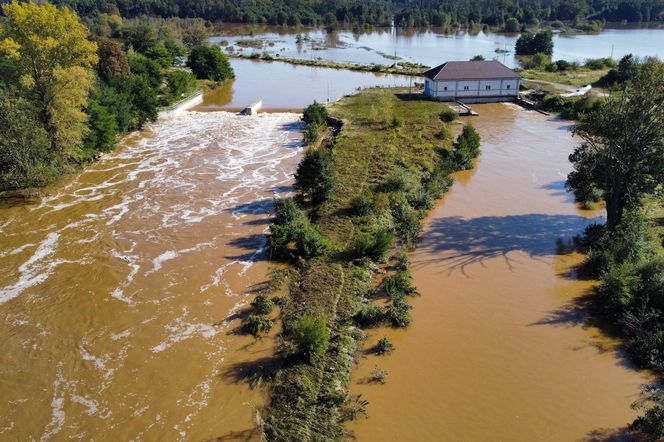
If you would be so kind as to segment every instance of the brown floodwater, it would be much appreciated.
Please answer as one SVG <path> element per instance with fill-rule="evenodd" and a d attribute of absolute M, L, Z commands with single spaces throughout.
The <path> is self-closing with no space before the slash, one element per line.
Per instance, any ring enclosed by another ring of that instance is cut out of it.
<path fill-rule="evenodd" d="M 372 330 L 367 347 L 386 334 L 397 349 L 389 356 L 371 356 L 361 359 L 350 389 L 369 401 L 368 416 L 349 425 L 361 441 L 536 441 L 605 440 L 600 438 L 618 434 L 636 415 L 629 405 L 639 398 L 640 386 L 650 379 L 647 373 L 635 371 L 616 349 L 617 343 L 586 323 L 586 316 L 577 301 L 590 289 L 593 283 L 575 279 L 572 269 L 583 258 L 577 254 L 556 255 L 556 240 L 567 241 L 600 213 L 578 210 L 563 185 L 570 167 L 567 158 L 574 145 L 567 123 L 507 104 L 475 105 L 480 115 L 471 120 L 482 136 L 482 153 L 475 170 L 456 174 L 455 184 L 427 220 L 418 249 L 411 255 L 414 283 L 422 296 L 413 299 L 413 324 L 406 330 Z M 389 372 L 385 386 L 366 382 L 376 365 Z"/>
<path fill-rule="evenodd" d="M 4 202 L 0 213 L 0 440 L 198 440 L 231 435 L 247 440 L 251 435 L 253 405 L 263 404 L 264 396 L 241 381 L 243 364 L 272 355 L 271 339 L 259 341 L 237 333 L 248 294 L 264 283 L 269 269 L 265 254 L 265 233 L 273 196 L 290 192 L 293 172 L 301 154 L 301 125 L 298 114 L 262 114 L 256 117 L 242 117 L 223 112 L 211 113 L 188 112 L 160 121 L 124 140 L 118 149 L 33 201 Z"/>

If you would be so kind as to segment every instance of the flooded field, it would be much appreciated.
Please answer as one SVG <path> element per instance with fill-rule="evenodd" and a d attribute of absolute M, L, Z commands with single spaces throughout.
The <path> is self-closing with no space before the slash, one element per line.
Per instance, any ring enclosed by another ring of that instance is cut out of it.
<path fill-rule="evenodd" d="M 252 405 L 260 405 L 265 398 L 239 381 L 241 363 L 271 354 L 270 339 L 255 343 L 251 337 L 236 335 L 240 323 L 235 314 L 247 303 L 247 294 L 264 282 L 268 274 L 264 234 L 273 196 L 290 192 L 292 175 L 301 153 L 299 114 L 264 114 L 250 119 L 223 112 L 205 113 L 187 112 L 154 124 L 145 132 L 133 134 L 115 151 L 30 203 L 4 202 L 0 209 L 0 391 L 0 440 L 80 439 L 85 440 L 198 440 L 231 435 L 246 438 L 252 425 Z"/>
<path fill-rule="evenodd" d="M 640 386 L 649 379 L 647 374 L 634 371 L 616 350 L 616 343 L 585 323 L 586 316 L 577 301 L 592 287 L 590 282 L 576 280 L 572 268 L 583 258 L 576 254 L 556 255 L 556 241 L 568 241 L 599 214 L 577 209 L 563 184 L 570 167 L 567 158 L 574 144 L 566 123 L 507 104 L 476 105 L 479 116 L 471 120 L 482 135 L 482 153 L 475 170 L 456 174 L 456 182 L 427 221 L 418 249 L 411 255 L 414 283 L 422 296 L 413 299 L 413 324 L 406 330 L 378 330 L 371 332 L 367 347 L 386 334 L 397 349 L 389 356 L 368 356 L 361 360 L 350 389 L 369 401 L 368 418 L 349 425 L 361 441 L 399 440 L 404 441 L 558 441 L 601 440 L 618 435 L 636 414 L 629 405 L 639 398 Z M 368 384 L 366 380 L 376 365 L 389 372 L 386 385 Z"/>
<path fill-rule="evenodd" d="M 489 59 L 495 58 L 512 68 L 519 64 L 514 56 L 514 46 L 519 34 L 511 34 L 484 32 L 471 33 L 464 31 L 449 33 L 437 28 L 419 29 L 378 28 L 369 32 L 353 32 L 349 30 L 341 30 L 329 33 L 321 29 L 294 28 L 275 26 L 255 26 L 226 24 L 223 28 L 223 34 L 209 39 L 214 43 L 223 43 L 227 51 L 230 47 L 235 52 L 247 54 L 268 52 L 273 55 L 278 54 L 283 57 L 326 60 L 366 64 L 371 63 L 392 65 L 395 58 L 435 66 L 447 60 L 468 60 L 477 54 Z M 664 37 L 664 28 L 657 26 L 630 27 L 622 25 L 609 24 L 601 33 L 570 35 L 555 33 L 553 59 L 583 61 L 588 58 L 609 57 L 619 58 L 629 53 L 640 56 L 655 56 L 664 57 L 664 51 L 660 43 Z M 298 41 L 298 35 L 304 38 Z M 496 51 L 508 51 L 503 54 Z"/>

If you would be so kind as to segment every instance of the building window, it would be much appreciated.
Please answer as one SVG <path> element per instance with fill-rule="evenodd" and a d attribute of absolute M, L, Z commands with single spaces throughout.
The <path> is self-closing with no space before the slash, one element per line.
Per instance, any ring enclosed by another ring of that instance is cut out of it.
<path fill-rule="evenodd" d="M 448 91 L 446 90 L 448 89 L 446 85 L 444 88 L 444 91 Z"/>
<path fill-rule="evenodd" d="M 510 85 L 508 84 L 506 88 L 509 89 L 510 89 Z"/>
<path fill-rule="evenodd" d="M 464 90 L 469 90 L 469 86 L 464 86 Z"/>
<path fill-rule="evenodd" d="M 486 90 L 490 90 L 491 88 L 491 86 L 490 85 L 486 85 L 485 88 Z"/>

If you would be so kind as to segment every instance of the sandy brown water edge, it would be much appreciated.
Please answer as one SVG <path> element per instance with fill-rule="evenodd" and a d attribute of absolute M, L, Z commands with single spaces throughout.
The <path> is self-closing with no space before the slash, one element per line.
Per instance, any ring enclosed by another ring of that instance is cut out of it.
<path fill-rule="evenodd" d="M 361 441 L 401 440 L 494 441 L 573 441 L 620 435 L 636 414 L 629 405 L 639 398 L 640 386 L 651 379 L 648 373 L 635 371 L 617 351 L 617 343 L 586 323 L 585 313 L 577 308 L 577 300 L 591 288 L 592 282 L 576 280 L 572 269 L 583 259 L 579 254 L 556 255 L 556 240 L 568 241 L 600 213 L 578 210 L 563 184 L 570 167 L 567 158 L 574 145 L 568 123 L 507 104 L 477 105 L 480 116 L 471 120 L 482 135 L 482 153 L 475 170 L 456 174 L 453 187 L 428 218 L 417 250 L 410 255 L 414 282 L 421 295 L 413 300 L 413 324 L 406 330 L 372 330 L 367 347 L 386 334 L 397 348 L 390 356 L 368 356 L 360 361 L 350 390 L 368 400 L 369 419 L 357 421 L 348 426 Z M 385 385 L 369 384 L 367 378 L 376 365 L 390 372 Z"/>
<path fill-rule="evenodd" d="M 300 114 L 264 114 L 249 118 L 223 112 L 211 113 L 186 112 L 151 125 L 147 130 L 128 137 L 117 150 L 59 185 L 46 190 L 45 197 L 0 207 L 0 440 L 199 440 L 228 437 L 251 437 L 253 407 L 264 404 L 264 392 L 250 389 L 242 379 L 244 365 L 272 354 L 271 339 L 259 341 L 239 333 L 241 316 L 249 295 L 262 288 L 270 269 L 265 236 L 273 199 L 290 193 L 293 173 L 302 153 Z"/>

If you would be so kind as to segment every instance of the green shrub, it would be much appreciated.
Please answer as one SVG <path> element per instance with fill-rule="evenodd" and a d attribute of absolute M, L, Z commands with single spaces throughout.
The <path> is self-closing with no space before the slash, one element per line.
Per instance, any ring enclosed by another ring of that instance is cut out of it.
<path fill-rule="evenodd" d="M 371 233 L 361 233 L 357 235 L 349 251 L 349 252 L 352 257 L 357 259 L 367 257 L 377 262 L 383 261 L 392 246 L 393 240 L 393 236 L 386 230 L 381 229 Z"/>
<path fill-rule="evenodd" d="M 326 120 L 328 116 L 328 112 L 326 107 L 320 103 L 314 102 L 305 109 L 303 113 L 303 119 L 307 125 L 312 126 L 319 126 L 325 124 Z"/>
<path fill-rule="evenodd" d="M 265 315 L 269 314 L 273 310 L 274 306 L 274 302 L 268 298 L 267 294 L 263 293 L 259 293 L 254 299 L 251 303 L 252 308 L 256 314 Z"/>
<path fill-rule="evenodd" d="M 443 122 L 451 122 L 457 120 L 459 117 L 459 113 L 454 110 L 448 107 L 446 107 L 440 112 L 439 117 Z"/>
<path fill-rule="evenodd" d="M 412 320 L 410 314 L 411 306 L 407 303 L 403 297 L 398 297 L 392 300 L 385 313 L 386 318 L 396 327 L 405 327 L 409 325 Z"/>
<path fill-rule="evenodd" d="M 291 339 L 295 344 L 299 353 L 310 361 L 315 357 L 321 354 L 327 349 L 329 337 L 326 323 L 324 319 L 305 315 L 298 319 L 289 335 Z"/>
<path fill-rule="evenodd" d="M 628 428 L 639 436 L 639 440 L 648 441 L 659 441 L 664 440 L 664 391 L 659 387 L 651 387 L 651 393 L 649 394 L 648 401 L 650 405 L 643 416 L 638 417 Z M 643 404 L 636 404 L 635 409 L 643 408 Z"/>
<path fill-rule="evenodd" d="M 333 173 L 333 162 L 332 153 L 326 149 L 319 148 L 307 151 L 302 161 L 298 164 L 295 176 L 295 185 L 297 189 L 309 196 L 314 204 L 321 203 L 327 199 L 334 187 L 335 181 Z"/>
<path fill-rule="evenodd" d="M 591 277 L 597 277 L 609 271 L 614 266 L 615 262 L 614 257 L 610 250 L 600 249 L 591 249 L 587 255 L 581 267 L 582 274 Z"/>
<path fill-rule="evenodd" d="M 632 301 L 640 279 L 635 273 L 633 266 L 629 263 L 623 263 L 612 268 L 604 273 L 601 285 L 596 288 L 596 293 L 600 298 L 601 307 L 613 315 L 618 315 L 627 309 Z"/>
<path fill-rule="evenodd" d="M 369 189 L 363 189 L 356 197 L 351 200 L 350 206 L 352 211 L 356 214 L 360 216 L 365 216 L 371 214 L 374 210 L 374 199 L 375 197 L 374 192 Z"/>
<path fill-rule="evenodd" d="M 657 309 L 664 311 L 664 258 L 660 257 L 655 257 L 642 264 L 637 270 L 640 280 L 640 285 L 638 294 L 640 298 L 647 300 Z"/>
<path fill-rule="evenodd" d="M 381 186 L 379 186 L 379 190 L 383 192 L 393 192 L 402 191 L 407 192 L 411 190 L 414 186 L 414 179 L 412 173 L 405 169 L 401 168 L 395 170 Z"/>
<path fill-rule="evenodd" d="M 386 277 L 383 281 L 383 287 L 390 298 L 394 299 L 398 297 L 402 297 L 407 295 L 411 295 L 415 293 L 415 289 L 412 285 L 412 279 L 409 270 L 405 269 L 401 269 L 392 275 Z"/>
<path fill-rule="evenodd" d="M 304 214 L 297 206 L 295 202 L 291 197 L 283 200 L 274 200 L 274 207 L 275 212 L 274 217 L 274 223 L 282 225 L 296 221 L 300 221 L 304 219 Z"/>
<path fill-rule="evenodd" d="M 375 347 L 375 352 L 380 355 L 384 355 L 389 353 L 393 351 L 394 350 L 394 346 L 387 337 L 382 337 L 377 343 Z"/>
<path fill-rule="evenodd" d="M 269 332 L 273 324 L 273 322 L 266 316 L 262 314 L 253 314 L 248 316 L 245 323 L 246 330 L 251 334 L 256 337 Z"/>
<path fill-rule="evenodd" d="M 303 140 L 306 145 L 310 145 L 314 143 L 318 140 L 319 137 L 318 126 L 312 125 L 308 125 L 305 130 L 303 136 Z"/>
<path fill-rule="evenodd" d="M 397 234 L 401 240 L 408 245 L 413 244 L 417 238 L 421 229 L 419 213 L 410 206 L 404 194 L 399 192 L 393 199 L 391 203 L 391 211 L 395 224 L 395 229 Z"/>
<path fill-rule="evenodd" d="M 415 191 L 408 193 L 407 198 L 409 205 L 420 212 L 420 215 L 424 215 L 427 211 L 433 207 L 435 199 L 437 195 L 433 190 L 425 187 L 421 187 Z"/>
<path fill-rule="evenodd" d="M 374 327 L 379 325 L 384 319 L 384 315 L 381 309 L 377 306 L 372 303 L 367 301 L 367 302 L 362 303 L 358 311 L 354 316 L 355 321 L 361 326 L 366 327 Z"/>
<path fill-rule="evenodd" d="M 330 248 L 330 244 L 320 233 L 316 228 L 307 223 L 303 225 L 301 229 L 297 232 L 296 239 L 296 248 L 298 257 L 310 258 L 320 256 L 326 253 Z"/>

